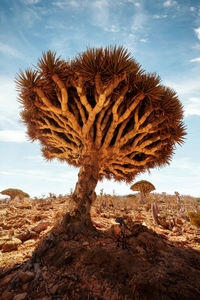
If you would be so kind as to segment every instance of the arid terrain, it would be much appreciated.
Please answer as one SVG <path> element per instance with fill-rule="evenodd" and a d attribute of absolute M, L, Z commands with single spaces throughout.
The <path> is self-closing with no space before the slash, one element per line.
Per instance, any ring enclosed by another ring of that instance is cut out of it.
<path fill-rule="evenodd" d="M 196 226 L 192 225 L 188 216 L 188 212 L 199 212 L 200 208 L 199 200 L 189 196 L 180 196 L 181 203 L 178 203 L 175 195 L 159 194 L 150 194 L 147 198 L 145 204 L 140 204 L 140 198 L 138 194 L 121 197 L 117 196 L 105 195 L 103 191 L 91 208 L 92 221 L 97 230 L 89 234 L 81 233 L 72 235 L 64 234 L 52 238 L 51 229 L 58 224 L 62 216 L 70 207 L 70 195 L 57 197 L 50 193 L 48 197 L 21 200 L 15 199 L 0 203 L 0 299 L 9 300 L 38 299 L 42 300 L 65 299 L 120 299 L 164 299 L 200 299 L 200 231 Z M 41 259 L 35 261 L 31 265 L 34 251 L 45 237 L 48 244 L 41 252 Z M 158 218 L 160 226 L 153 221 L 151 203 L 156 203 L 159 211 Z M 116 221 L 116 217 L 123 217 L 125 224 L 125 240 L 122 239 L 121 228 Z"/>

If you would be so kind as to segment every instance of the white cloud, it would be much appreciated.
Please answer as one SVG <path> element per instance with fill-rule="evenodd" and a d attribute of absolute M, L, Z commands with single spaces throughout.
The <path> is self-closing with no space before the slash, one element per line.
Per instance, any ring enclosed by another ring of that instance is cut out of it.
<path fill-rule="evenodd" d="M 12 79 L 8 77 L 4 76 L 0 76 L 0 113 L 1 111 L 0 125 L 1 129 L 11 127 L 12 129 L 18 127 L 16 128 L 21 127 L 18 122 L 19 116 L 19 104 L 17 101 L 17 95 L 14 80 L 14 78 Z"/>
<path fill-rule="evenodd" d="M 69 5 L 76 8 L 80 6 L 80 2 L 76 0 L 63 0 L 59 1 L 53 2 L 53 5 L 59 7 L 61 9 L 63 9 L 69 6 Z"/>
<path fill-rule="evenodd" d="M 192 11 L 192 12 L 196 10 L 196 8 L 192 6 L 190 7 L 190 11 Z"/>
<path fill-rule="evenodd" d="M 92 2 L 90 7 L 92 15 L 92 23 L 96 26 L 102 27 L 104 28 L 108 28 L 110 24 L 110 19 L 109 4 L 107 0 L 97 0 Z"/>
<path fill-rule="evenodd" d="M 148 40 L 148 39 L 143 38 L 139 40 L 141 41 L 140 42 L 146 43 Z"/>
<path fill-rule="evenodd" d="M 174 81 L 176 80 L 170 81 L 165 81 L 164 84 L 172 88 L 180 95 L 188 98 L 194 95 L 199 95 L 200 93 L 200 83 L 199 85 L 200 80 L 200 76 L 196 76 L 195 79 L 193 75 L 193 78 L 189 79 L 188 78 L 180 80 Z"/>
<path fill-rule="evenodd" d="M 192 97 L 188 100 L 190 101 L 185 105 L 185 116 L 189 116 L 194 115 L 200 116 L 200 98 L 196 97 Z"/>
<path fill-rule="evenodd" d="M 140 7 L 141 5 L 141 3 L 139 1 L 135 0 L 128 0 L 128 2 L 133 4 L 137 7 Z"/>
<path fill-rule="evenodd" d="M 6 44 L 0 42 L 0 52 L 5 55 L 10 56 L 12 56 L 16 58 L 22 58 L 22 56 L 20 52 L 16 49 Z"/>
<path fill-rule="evenodd" d="M 178 96 L 180 100 L 183 104 L 184 106 L 185 116 L 197 115 L 200 116 L 200 96 L 199 98 L 200 92 L 200 86 L 199 81 L 200 83 L 200 77 L 198 76 L 192 76 L 194 77 L 182 78 L 181 80 L 177 80 L 167 81 L 163 83 L 167 86 L 168 86 L 176 91 Z"/>
<path fill-rule="evenodd" d="M 156 19 L 163 19 L 168 17 L 168 15 L 153 15 L 153 18 Z"/>
<path fill-rule="evenodd" d="M 112 24 L 104 28 L 105 31 L 112 32 L 114 33 L 119 32 L 119 29 L 117 25 Z"/>
<path fill-rule="evenodd" d="M 194 58 L 189 61 L 191 62 L 200 62 L 200 57 L 196 57 L 198 58 Z"/>
<path fill-rule="evenodd" d="M 177 4 L 177 2 L 172 0 L 168 0 L 164 2 L 163 5 L 165 7 L 169 7 Z"/>
<path fill-rule="evenodd" d="M 27 142 L 27 139 L 24 131 L 14 130 L 1 130 L 0 133 L 0 141 L 3 142 Z"/>
<path fill-rule="evenodd" d="M 134 31 L 139 31 L 143 29 L 145 24 L 147 20 L 147 16 L 142 12 L 144 11 L 141 11 L 137 13 L 133 16 L 132 21 L 131 30 Z"/>
<path fill-rule="evenodd" d="M 36 4 L 40 2 L 40 0 L 24 0 L 25 4 L 30 4 L 28 5 Z"/>
<path fill-rule="evenodd" d="M 195 29 L 194 30 L 196 34 L 198 39 L 200 40 L 200 27 L 199 27 Z"/>

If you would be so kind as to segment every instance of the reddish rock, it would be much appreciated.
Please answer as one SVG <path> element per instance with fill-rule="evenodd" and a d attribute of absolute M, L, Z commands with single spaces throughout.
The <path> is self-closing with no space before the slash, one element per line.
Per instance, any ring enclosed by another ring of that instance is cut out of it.
<path fill-rule="evenodd" d="M 25 231 L 17 235 L 16 237 L 22 241 L 23 242 L 30 239 L 35 239 L 39 237 L 39 234 L 34 231 L 30 231 L 29 230 Z"/>
<path fill-rule="evenodd" d="M 8 241 L 2 246 L 2 252 L 7 252 L 15 250 L 17 250 L 19 245 L 21 244 L 21 241 L 20 240 L 15 238 L 14 240 Z"/>
<path fill-rule="evenodd" d="M 11 300 L 13 297 L 13 293 L 8 291 L 4 291 L 2 295 L 1 296 L 1 300 Z"/>
<path fill-rule="evenodd" d="M 177 233 L 177 232 L 181 231 L 181 228 L 176 226 L 174 226 L 172 230 L 173 233 Z"/>
<path fill-rule="evenodd" d="M 54 224 L 50 221 L 43 221 L 41 222 L 36 226 L 33 228 L 34 231 L 38 233 L 39 233 L 47 229 L 48 227 L 53 225 Z"/>
<path fill-rule="evenodd" d="M 14 296 L 13 300 L 24 300 L 28 299 L 28 296 L 26 292 L 25 293 L 21 293 L 15 296 Z"/>
<path fill-rule="evenodd" d="M 34 277 L 36 275 L 32 272 L 29 271 L 25 272 L 20 272 L 19 274 L 19 278 L 22 283 L 26 283 L 31 281 Z"/>

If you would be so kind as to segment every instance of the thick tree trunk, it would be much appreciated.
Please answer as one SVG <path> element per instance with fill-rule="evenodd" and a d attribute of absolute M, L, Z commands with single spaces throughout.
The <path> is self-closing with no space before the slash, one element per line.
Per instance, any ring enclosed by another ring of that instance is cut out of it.
<path fill-rule="evenodd" d="M 145 196 L 146 196 L 144 192 L 141 191 L 140 194 L 140 204 L 144 204 L 145 202 Z"/>
<path fill-rule="evenodd" d="M 64 216 L 62 223 L 62 226 L 65 227 L 66 231 L 72 231 L 79 232 L 86 231 L 93 228 L 94 230 L 91 220 L 90 212 L 91 204 L 95 201 L 96 197 L 95 189 L 98 181 L 98 173 L 94 172 L 92 167 L 89 166 L 85 167 L 81 167 L 78 176 L 78 181 L 75 188 L 74 192 L 72 196 L 72 211 Z"/>

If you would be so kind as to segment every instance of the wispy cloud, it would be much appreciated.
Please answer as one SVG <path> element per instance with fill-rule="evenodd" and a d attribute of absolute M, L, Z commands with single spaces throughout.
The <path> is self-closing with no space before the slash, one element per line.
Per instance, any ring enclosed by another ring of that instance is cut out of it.
<path fill-rule="evenodd" d="M 15 142 L 19 143 L 23 142 L 27 142 L 27 139 L 24 131 L 14 130 L 0 130 L 0 141 L 3 142 Z"/>
<path fill-rule="evenodd" d="M 196 57 L 198 58 L 194 58 L 189 61 L 191 62 L 200 62 L 200 57 Z"/>
<path fill-rule="evenodd" d="M 196 34 L 198 39 L 200 40 L 200 27 L 199 27 L 195 29 L 194 30 Z"/>
<path fill-rule="evenodd" d="M 12 56 L 16 58 L 22 58 L 22 56 L 20 52 L 15 48 L 10 46 L 10 45 L 3 43 L 0 42 L 0 52 L 3 54 L 8 56 Z"/>
<path fill-rule="evenodd" d="M 193 12 L 197 9 L 193 6 L 191 6 L 190 9 L 191 12 Z"/>
<path fill-rule="evenodd" d="M 140 42 L 145 43 L 149 40 L 147 39 L 144 38 L 140 39 Z"/>
<path fill-rule="evenodd" d="M 164 2 L 163 5 L 165 7 L 169 7 L 173 6 L 177 4 L 177 1 L 169 0 L 168 0 Z"/>
<path fill-rule="evenodd" d="M 200 77 L 196 76 L 195 78 L 191 78 L 191 79 L 186 78 L 181 80 L 176 80 L 165 82 L 166 85 L 174 89 L 177 93 L 181 101 L 184 105 L 184 110 L 185 116 L 197 115 L 200 116 L 200 97 L 199 99 L 200 91 L 200 87 L 199 83 L 200 81 Z"/>
<path fill-rule="evenodd" d="M 133 31 L 142 31 L 147 21 L 147 15 L 142 11 L 144 10 L 141 10 L 139 11 L 135 14 L 134 15 L 132 18 L 132 22 L 131 29 Z"/>
<path fill-rule="evenodd" d="M 0 113 L 1 111 L 0 125 L 1 129 L 5 129 L 10 128 L 14 129 L 15 128 L 20 126 L 17 122 L 19 118 L 19 108 L 18 110 L 19 105 L 17 101 L 17 95 L 14 80 L 14 78 L 12 79 L 8 77 L 4 76 L 0 76 Z"/>
<path fill-rule="evenodd" d="M 127 0 L 127 2 L 132 3 L 134 6 L 139 7 L 141 6 L 141 3 L 139 1 L 135 0 Z"/>
<path fill-rule="evenodd" d="M 168 15 L 153 15 L 153 18 L 156 19 L 164 19 L 168 17 Z"/>
<path fill-rule="evenodd" d="M 194 115 L 200 116 L 200 98 L 196 97 L 192 97 L 188 100 L 190 101 L 185 105 L 185 116 L 189 116 Z"/>
<path fill-rule="evenodd" d="M 103 28 L 107 29 L 106 32 L 110 26 L 111 23 L 110 20 L 109 2 L 106 0 L 95 0 L 94 2 L 93 0 L 90 7 L 91 11 L 92 21 L 93 25 Z"/>
<path fill-rule="evenodd" d="M 184 96 L 191 97 L 191 95 L 199 95 L 200 93 L 200 86 L 199 84 L 200 80 L 200 76 L 195 76 L 197 77 L 189 79 L 187 78 L 183 78 L 180 80 L 166 81 L 165 84 L 166 85 L 174 89 L 179 95 Z"/>
<path fill-rule="evenodd" d="M 33 5 L 38 3 L 42 0 L 23 0 L 24 3 L 29 5 Z"/>
<path fill-rule="evenodd" d="M 76 8 L 80 7 L 80 3 L 81 5 L 80 1 L 74 0 L 60 0 L 62 1 L 57 1 L 53 2 L 53 5 L 59 7 L 61 9 L 63 9 L 69 6 Z"/>

